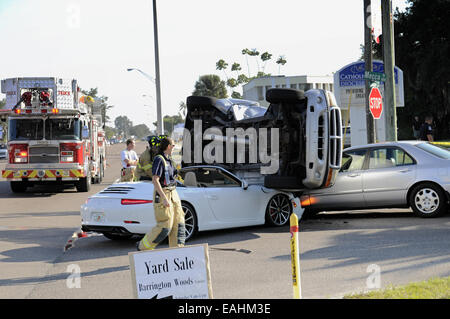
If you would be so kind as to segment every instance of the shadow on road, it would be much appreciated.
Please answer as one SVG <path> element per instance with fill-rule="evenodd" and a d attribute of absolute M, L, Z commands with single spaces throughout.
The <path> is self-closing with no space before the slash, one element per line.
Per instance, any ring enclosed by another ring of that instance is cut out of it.
<path fill-rule="evenodd" d="M 358 213 L 353 212 L 348 214 L 344 213 L 321 214 L 312 219 L 305 220 L 300 223 L 301 229 L 300 240 L 308 238 L 317 238 L 309 232 L 333 231 L 334 235 L 329 236 L 328 245 L 315 249 L 304 251 L 300 255 L 301 260 L 326 260 L 322 267 L 313 269 L 314 271 L 331 269 L 339 267 L 345 267 L 359 264 L 366 265 L 381 263 L 397 265 L 391 270 L 383 269 L 383 273 L 411 270 L 448 264 L 450 260 L 450 251 L 447 244 L 450 240 L 450 234 L 449 230 L 450 220 L 448 215 L 440 218 L 426 219 L 416 217 L 411 213 L 394 211 L 390 212 L 372 212 L 362 211 Z M 291 255 L 280 255 L 272 258 L 283 260 L 290 260 Z"/>
<path fill-rule="evenodd" d="M 0 198 L 13 198 L 18 199 L 22 198 L 39 197 L 50 197 L 59 193 L 78 193 L 74 185 L 51 185 L 53 184 L 45 185 L 37 185 L 27 188 L 26 192 L 20 193 L 13 193 L 10 188 L 9 182 L 3 181 L 0 184 Z"/>

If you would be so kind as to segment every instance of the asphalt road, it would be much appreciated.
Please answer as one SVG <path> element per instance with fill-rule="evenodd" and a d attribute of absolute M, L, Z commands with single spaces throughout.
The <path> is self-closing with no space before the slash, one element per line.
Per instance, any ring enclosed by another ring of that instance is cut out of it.
<path fill-rule="evenodd" d="M 108 147 L 108 167 L 105 178 L 101 185 L 92 185 L 90 193 L 77 193 L 73 187 L 64 189 L 36 187 L 24 194 L 11 194 L 8 182 L 0 181 L 0 298 L 132 298 L 131 277 L 129 267 L 128 252 L 135 250 L 134 241 L 112 241 L 99 235 L 76 239 L 72 248 L 64 251 L 67 242 L 80 228 L 79 208 L 89 195 L 98 192 L 118 178 L 119 168 L 119 153 L 125 144 L 119 144 Z M 378 281 L 372 280 L 379 270 L 380 287 L 422 280 L 438 276 L 450 276 L 450 215 L 435 219 L 420 219 L 413 216 L 410 210 L 403 209 L 321 213 L 315 219 L 300 221 L 300 252 L 302 294 L 304 298 L 338 298 L 346 293 L 366 290 Z M 289 227 L 273 228 L 259 226 L 200 233 L 189 244 L 208 243 L 214 297 L 235 299 L 248 298 L 264 299 L 269 298 L 292 298 Z M 145 143 L 137 142 L 137 154 L 143 151 Z"/>

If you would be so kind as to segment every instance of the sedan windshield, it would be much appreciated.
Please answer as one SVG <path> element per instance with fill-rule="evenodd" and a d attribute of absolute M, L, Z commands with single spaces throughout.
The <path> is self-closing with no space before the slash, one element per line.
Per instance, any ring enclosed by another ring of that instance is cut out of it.
<path fill-rule="evenodd" d="M 431 154 L 443 159 L 450 159 L 450 151 L 444 148 L 438 147 L 438 146 L 427 143 L 420 143 L 422 144 L 418 144 L 415 146 Z"/>

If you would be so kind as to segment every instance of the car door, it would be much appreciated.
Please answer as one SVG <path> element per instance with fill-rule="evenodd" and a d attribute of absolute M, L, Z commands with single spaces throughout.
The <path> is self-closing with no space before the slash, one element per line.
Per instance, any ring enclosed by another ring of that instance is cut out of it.
<path fill-rule="evenodd" d="M 311 208 L 324 209 L 361 208 L 365 206 L 362 190 L 362 172 L 367 150 L 365 148 L 343 152 L 343 159 L 341 168 L 332 187 L 315 191 L 311 191 L 310 196 L 312 204 Z"/>
<path fill-rule="evenodd" d="M 368 157 L 368 166 L 363 175 L 363 181 L 364 197 L 368 207 L 372 207 L 393 206 L 406 204 L 406 196 L 408 188 L 415 179 L 416 171 L 416 163 L 414 159 L 402 149 L 398 147 L 377 147 L 369 150 Z"/>
<path fill-rule="evenodd" d="M 253 193 L 254 189 L 251 187 L 244 189 L 240 180 L 228 175 L 222 170 L 218 168 L 202 168 L 197 175 L 197 181 L 204 190 L 206 198 L 214 214 L 219 221 L 237 225 L 245 225 L 249 222 L 257 219 L 259 211 L 255 202 L 251 200 L 255 198 Z"/>

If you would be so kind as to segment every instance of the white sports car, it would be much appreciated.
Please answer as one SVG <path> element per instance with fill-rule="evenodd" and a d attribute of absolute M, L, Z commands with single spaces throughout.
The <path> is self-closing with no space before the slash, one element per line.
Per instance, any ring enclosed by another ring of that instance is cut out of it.
<path fill-rule="evenodd" d="M 191 166 L 181 170 L 180 175 L 185 182 L 178 185 L 177 190 L 185 213 L 186 239 L 190 238 L 198 231 L 221 229 L 266 224 L 277 226 L 287 225 L 292 211 L 300 217 L 303 212 L 299 199 L 290 193 L 250 184 L 224 169 L 216 166 Z M 134 235 L 144 235 L 156 224 L 153 208 L 153 186 L 152 182 L 140 182 L 115 183 L 98 193 L 90 197 L 81 207 L 82 231 L 90 231 L 102 233 L 109 239 L 115 239 L 128 238 Z"/>

